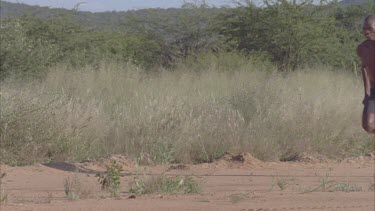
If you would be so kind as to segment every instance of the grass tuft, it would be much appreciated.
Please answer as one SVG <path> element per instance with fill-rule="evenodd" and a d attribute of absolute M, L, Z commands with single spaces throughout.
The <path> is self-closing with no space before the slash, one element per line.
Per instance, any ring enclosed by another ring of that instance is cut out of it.
<path fill-rule="evenodd" d="M 182 177 L 178 176 L 174 177 L 169 177 L 163 174 L 159 176 L 151 178 L 147 180 L 136 177 L 132 183 L 131 188 L 129 192 L 139 195 L 159 193 L 175 194 L 180 193 L 187 194 L 200 193 L 201 190 L 197 182 L 190 176 L 186 176 Z"/>
<path fill-rule="evenodd" d="M 84 199 L 88 198 L 91 193 L 90 189 L 89 189 L 86 187 L 84 187 L 81 181 L 78 176 L 79 175 L 75 175 L 71 177 L 69 177 L 64 179 L 64 190 L 66 198 L 70 200 L 75 200 Z"/>
<path fill-rule="evenodd" d="M 238 203 L 249 198 L 249 194 L 247 193 L 235 193 L 237 194 L 233 194 L 229 196 L 229 198 L 230 202 L 234 204 L 234 203 Z"/>
<path fill-rule="evenodd" d="M 360 187 L 355 184 L 351 184 L 349 181 L 345 182 L 335 182 L 334 180 L 330 180 L 328 174 L 326 176 L 320 179 L 320 183 L 318 186 L 314 187 L 306 188 L 303 192 L 303 193 L 320 192 L 334 192 L 338 191 L 347 192 L 359 192 L 363 191 L 362 187 Z"/>
<path fill-rule="evenodd" d="M 8 196 L 2 188 L 3 187 L 2 184 L 3 184 L 2 181 L 6 175 L 6 173 L 1 173 L 0 176 L 0 204 L 5 204 L 7 202 Z"/>
<path fill-rule="evenodd" d="M 334 191 L 351 192 L 360 192 L 364 190 L 360 187 L 354 184 L 351 184 L 347 182 L 343 182 L 341 183 L 337 183 L 334 188 Z"/>

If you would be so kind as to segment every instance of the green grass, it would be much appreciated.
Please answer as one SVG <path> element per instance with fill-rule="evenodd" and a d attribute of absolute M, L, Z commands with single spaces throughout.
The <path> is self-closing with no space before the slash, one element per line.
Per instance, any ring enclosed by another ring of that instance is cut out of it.
<path fill-rule="evenodd" d="M 224 152 L 250 152 L 258 159 L 269 161 L 284 159 L 303 152 L 311 152 L 337 158 L 361 155 L 373 151 L 374 143 L 371 136 L 361 129 L 361 117 L 363 88 L 359 77 L 347 72 L 333 72 L 323 68 L 312 68 L 290 73 L 275 73 L 268 67 L 251 65 L 247 62 L 243 62 L 231 69 L 230 61 L 221 65 L 218 60 L 206 61 L 200 71 L 188 71 L 185 65 L 172 72 L 160 71 L 153 74 L 147 74 L 137 66 L 103 63 L 95 69 L 88 67 L 77 70 L 71 70 L 63 65 L 52 68 L 45 78 L 40 80 L 4 81 L 1 85 L 1 140 L 0 159 L 5 163 L 11 165 L 25 165 L 37 162 L 74 161 L 98 158 L 112 154 L 122 154 L 139 161 L 144 164 L 187 163 L 209 162 L 222 156 Z"/>
<path fill-rule="evenodd" d="M 129 192 L 135 194 L 139 195 L 148 194 L 161 193 L 172 194 L 176 194 L 180 193 L 187 194 L 200 193 L 201 190 L 197 182 L 191 176 L 187 176 L 181 177 L 182 176 L 169 177 L 165 174 L 147 179 L 139 177 L 139 176 L 135 178 L 131 185 Z"/>
<path fill-rule="evenodd" d="M 359 192 L 363 191 L 363 189 L 355 184 L 352 184 L 348 182 L 340 182 L 342 183 L 337 183 L 335 187 L 334 186 L 334 191 L 351 192 Z"/>
<path fill-rule="evenodd" d="M 355 184 L 350 183 L 349 181 L 343 182 L 338 182 L 329 179 L 329 175 L 327 174 L 326 176 L 320 179 L 320 183 L 318 186 L 314 187 L 305 188 L 302 192 L 302 193 L 321 192 L 338 192 L 336 191 L 345 192 L 359 192 L 363 191 L 362 187 L 359 186 Z"/>
<path fill-rule="evenodd" d="M 237 194 L 233 194 L 229 196 L 229 198 L 230 202 L 234 204 L 234 203 L 238 203 L 244 200 L 250 199 L 249 198 L 249 194 L 247 193 L 235 193 Z"/>

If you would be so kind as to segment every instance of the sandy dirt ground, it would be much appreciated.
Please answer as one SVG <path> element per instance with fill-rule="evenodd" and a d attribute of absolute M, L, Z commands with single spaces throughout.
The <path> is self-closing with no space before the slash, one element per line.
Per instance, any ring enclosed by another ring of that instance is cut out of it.
<path fill-rule="evenodd" d="M 209 164 L 187 165 L 166 165 L 143 167 L 135 165 L 123 156 L 114 156 L 99 161 L 74 164 L 68 163 L 40 164 L 24 167 L 12 167 L 1 165 L 1 171 L 7 173 L 2 182 L 3 195 L 7 195 L 7 201 L 0 205 L 0 211 L 20 210 L 24 211 L 35 210 L 70 210 L 74 211 L 83 210 L 178 210 L 236 210 L 240 211 L 261 210 L 346 210 L 371 211 L 375 210 L 374 177 L 374 156 L 372 155 L 338 161 L 332 161 L 317 157 L 303 155 L 293 162 L 262 162 L 253 158 L 250 154 L 243 153 L 238 155 L 227 155 L 222 159 Z M 180 175 L 191 175 L 200 185 L 202 192 L 198 194 L 158 194 L 130 197 L 129 187 L 136 174 L 141 175 L 145 178 L 155 176 L 162 173 L 169 176 Z M 113 160 L 118 161 L 122 166 L 126 174 L 121 179 L 121 196 L 117 198 L 109 198 L 100 188 L 96 174 L 105 170 L 105 164 Z M 64 179 L 74 177 L 78 178 L 85 190 L 86 198 L 73 201 L 66 199 L 64 191 Z"/>

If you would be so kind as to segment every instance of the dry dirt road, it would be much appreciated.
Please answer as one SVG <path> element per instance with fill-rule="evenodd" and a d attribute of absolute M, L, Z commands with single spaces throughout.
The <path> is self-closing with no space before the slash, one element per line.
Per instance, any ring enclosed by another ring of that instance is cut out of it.
<path fill-rule="evenodd" d="M 1 164 L 1 171 L 6 173 L 1 187 L 7 196 L 7 202 L 0 205 L 0 211 L 21 210 L 25 211 L 34 210 L 40 211 L 47 210 L 67 210 L 71 211 L 86 210 L 94 211 L 101 210 L 143 210 L 236 210 L 240 211 L 261 210 L 344 210 L 375 211 L 374 178 L 374 159 L 373 155 L 339 161 L 329 161 L 306 156 L 296 162 L 260 162 L 248 154 L 241 154 L 236 156 L 226 155 L 223 159 L 209 164 L 169 166 L 138 167 L 122 156 L 116 156 L 96 162 L 89 162 L 77 164 L 59 163 L 45 165 L 39 164 L 26 167 L 9 167 Z M 129 198 L 129 183 L 134 180 L 134 175 L 124 175 L 121 180 L 122 188 L 121 196 L 115 199 L 103 197 L 107 194 L 101 191 L 95 173 L 105 170 L 104 163 L 115 160 L 122 165 L 126 173 L 155 175 L 163 173 L 167 175 L 194 175 L 194 179 L 198 182 L 203 191 L 199 194 L 186 195 L 180 194 L 171 195 L 165 194 L 156 194 Z M 74 201 L 66 200 L 63 183 L 65 179 L 73 176 L 78 178 L 85 190 L 87 198 Z"/>

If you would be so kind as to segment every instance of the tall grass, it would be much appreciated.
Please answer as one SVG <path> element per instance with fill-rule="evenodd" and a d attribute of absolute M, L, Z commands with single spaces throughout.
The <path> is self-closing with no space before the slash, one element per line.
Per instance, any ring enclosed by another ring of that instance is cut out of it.
<path fill-rule="evenodd" d="M 340 157 L 360 155 L 374 150 L 374 137 L 365 133 L 360 126 L 362 91 L 361 80 L 348 72 L 334 72 L 318 68 L 306 69 L 291 73 L 279 73 L 265 70 L 245 62 L 234 69 L 222 65 L 227 71 L 216 71 L 218 63 L 214 62 L 198 73 L 194 71 L 186 71 L 186 65 L 173 72 L 160 71 L 154 74 L 145 74 L 143 70 L 131 65 L 120 65 L 112 63 L 104 63 L 95 69 L 90 67 L 78 70 L 71 70 L 66 66 L 61 65 L 51 69 L 46 78 L 39 81 L 4 81 L 1 85 L 1 142 L 0 155 L 1 161 L 13 165 L 22 165 L 36 162 L 59 161 L 63 160 L 74 161 L 96 158 L 116 153 L 124 154 L 138 160 L 140 164 L 182 162 L 209 162 L 229 151 L 235 152 L 248 151 L 261 160 L 272 160 L 287 159 L 301 152 L 311 152 L 323 154 L 332 157 Z"/>

